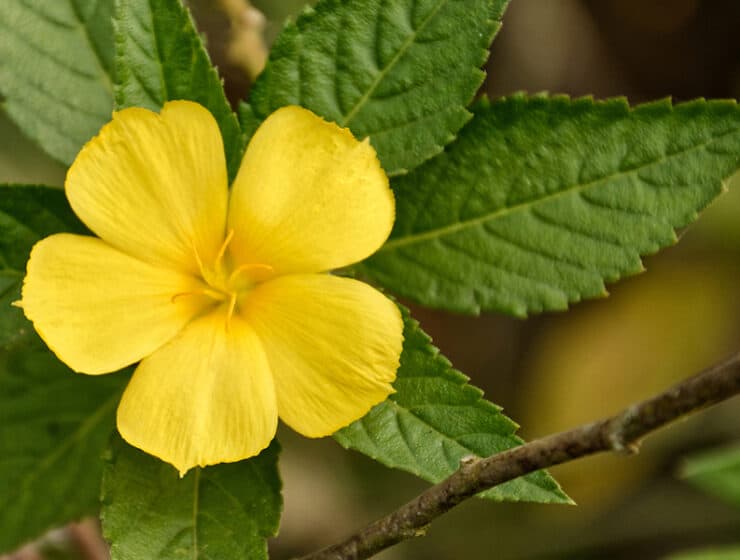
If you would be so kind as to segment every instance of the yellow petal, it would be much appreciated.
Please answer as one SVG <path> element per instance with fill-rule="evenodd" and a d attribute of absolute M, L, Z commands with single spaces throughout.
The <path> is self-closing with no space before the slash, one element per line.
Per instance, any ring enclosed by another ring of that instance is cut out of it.
<path fill-rule="evenodd" d="M 193 467 L 236 461 L 255 455 L 268 446 L 276 431 L 277 411 L 273 381 L 260 343 L 250 326 L 237 316 L 232 317 L 227 329 L 226 314 L 221 308 L 195 320 L 167 345 L 141 362 L 125 391 L 118 410 L 117 426 L 123 438 L 131 444 L 175 466 L 182 475 Z"/>
<path fill-rule="evenodd" d="M 139 361 L 175 336 L 204 306 L 205 297 L 172 297 L 178 294 L 198 290 L 203 286 L 191 276 L 153 266 L 122 253 L 96 238 L 67 234 L 57 234 L 40 241 L 32 250 L 23 287 L 21 305 L 26 315 L 50 348 L 64 362 L 76 371 L 91 374 L 107 373 Z"/>
<path fill-rule="evenodd" d="M 216 121 L 204 107 L 189 101 L 174 101 L 165 104 L 160 114 L 142 108 L 129 108 L 113 114 L 113 119 L 83 148 L 68 172 L 65 187 L 71 205 L 75 212 L 93 232 L 113 246 L 130 255 L 154 264 L 174 266 L 193 273 L 198 271 L 196 252 L 203 262 L 212 263 L 224 238 L 228 197 L 228 188 L 223 144 Z"/>
<path fill-rule="evenodd" d="M 291 106 L 275 111 L 259 128 L 250 142 L 232 189 L 229 212 L 229 225 L 235 232 L 231 250 L 238 264 L 259 263 L 271 265 L 277 274 L 325 271 L 348 265 L 368 257 L 382 245 L 390 233 L 394 219 L 394 198 L 374 150 L 368 141 L 358 142 L 348 130 L 326 122 L 307 110 Z"/>
<path fill-rule="evenodd" d="M 280 419 L 300 433 L 310 437 L 326 436 L 361 417 L 391 393 L 402 347 L 402 320 L 398 308 L 378 291 L 359 281 L 322 274 L 302 274 L 280 277 L 262 284 L 246 295 L 240 313 L 254 328 L 263 344 L 275 381 Z"/>

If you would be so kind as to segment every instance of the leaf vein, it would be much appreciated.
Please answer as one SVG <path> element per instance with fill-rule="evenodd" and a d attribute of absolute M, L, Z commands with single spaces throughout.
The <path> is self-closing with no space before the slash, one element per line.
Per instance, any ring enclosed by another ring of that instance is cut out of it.
<path fill-rule="evenodd" d="M 158 68 L 161 87 L 164 100 L 169 100 L 170 98 L 167 81 L 164 74 L 164 70 L 162 62 L 162 52 L 158 40 L 161 34 L 157 30 L 154 9 L 150 0 L 149 0 L 147 4 L 149 8 L 149 16 L 151 24 L 151 31 L 154 36 L 154 40 L 152 41 L 156 54 L 155 64 Z M 185 6 L 180 6 L 180 9 L 185 10 Z"/>
<path fill-rule="evenodd" d="M 661 221 L 660 217 L 650 213 L 641 210 L 614 206 L 608 204 L 590 197 L 584 191 L 577 191 L 579 197 L 588 205 L 617 213 L 621 213 L 642 218 L 646 218 L 650 220 Z"/>
<path fill-rule="evenodd" d="M 456 251 L 465 256 L 471 258 L 484 265 L 514 277 L 545 288 L 550 291 L 559 292 L 563 297 L 567 297 L 567 293 L 562 290 L 559 286 L 554 286 L 548 283 L 526 274 L 503 266 L 499 263 L 495 263 L 489 258 L 484 258 L 480 255 L 476 254 L 468 249 L 454 243 L 449 238 L 439 238 L 438 241 L 452 250 Z M 492 289 L 486 288 L 490 291 Z"/>
<path fill-rule="evenodd" d="M 46 112 L 38 110 L 34 111 L 28 111 L 28 105 L 32 105 L 34 97 L 28 96 L 25 101 L 24 111 L 26 111 L 29 117 L 41 122 L 47 127 L 58 134 L 62 138 L 66 139 L 71 138 L 68 130 L 64 128 L 58 123 L 52 120 L 47 116 Z M 57 97 L 52 97 L 50 93 L 40 88 L 35 89 L 44 96 L 57 101 Z"/>
<path fill-rule="evenodd" d="M 73 0 L 71 0 L 72 10 L 77 20 L 77 28 L 90 49 L 95 56 L 100 70 L 99 74 L 103 79 L 103 83 L 107 91 L 112 94 L 113 90 L 113 84 L 110 76 L 106 70 L 103 61 L 104 60 L 101 52 L 92 39 L 85 21 Z M 90 13 L 94 13 L 97 8 L 100 0 L 95 0 L 92 6 Z"/>
<path fill-rule="evenodd" d="M 57 66 L 64 70 L 81 77 L 92 80 L 97 80 L 98 77 L 57 57 L 51 53 L 46 51 L 27 37 L 18 29 L 12 27 L 2 20 L 0 20 L 0 27 L 5 29 L 8 33 L 15 36 L 21 42 L 38 55 L 51 61 Z"/>
<path fill-rule="evenodd" d="M 635 253 L 630 248 L 620 243 L 618 238 L 615 240 L 607 238 L 601 231 L 598 235 L 593 231 L 580 230 L 569 223 L 560 222 L 534 209 L 530 209 L 530 213 L 534 218 L 547 225 L 567 232 L 579 237 L 607 245 L 626 253 Z"/>
<path fill-rule="evenodd" d="M 96 120 L 109 117 L 101 112 L 97 112 L 85 106 L 76 105 L 67 96 L 58 96 L 55 92 L 48 89 L 40 83 L 36 83 L 30 78 L 18 72 L 13 78 L 32 88 L 43 96 L 62 106 L 66 107 L 75 112 L 95 118 Z M 54 128 L 64 136 L 67 136 L 65 130 L 60 128 Z M 49 125 L 52 123 L 48 119 L 43 121 Z M 34 115 L 40 112 L 36 111 L 35 110 Z M 28 102 L 28 96 L 25 101 Z"/>
<path fill-rule="evenodd" d="M 105 401 L 96 409 L 94 413 L 90 414 L 83 423 L 66 438 L 53 452 L 34 464 L 34 468 L 26 472 L 22 480 L 15 485 L 15 492 L 11 492 L 11 497 L 6 501 L 9 503 L 28 490 L 29 485 L 40 475 L 40 473 L 60 457 L 64 455 L 68 450 L 88 432 L 93 429 L 106 413 L 113 408 L 119 399 L 120 395 L 116 392 L 112 397 Z"/>
<path fill-rule="evenodd" d="M 365 104 L 370 100 L 375 90 L 379 87 L 383 80 L 394 67 L 401 60 L 413 43 L 416 37 L 437 14 L 443 6 L 447 4 L 449 0 L 440 0 L 421 23 L 407 38 L 402 44 L 398 51 L 384 68 L 380 72 L 365 93 L 362 95 L 349 112 L 344 114 L 339 124 L 343 127 L 348 127 L 349 125 Z"/>
<path fill-rule="evenodd" d="M 64 27 L 68 29 L 73 29 L 75 25 L 67 21 L 59 20 L 52 17 L 49 14 L 37 9 L 36 6 L 30 4 L 25 0 L 20 0 L 20 5 L 41 19 L 56 26 Z"/>
<path fill-rule="evenodd" d="M 574 192 L 593 188 L 604 184 L 610 181 L 636 174 L 644 170 L 663 163 L 673 158 L 704 148 L 708 145 L 716 142 L 727 136 L 736 134 L 740 129 L 733 129 L 704 142 L 663 156 L 655 160 L 627 170 L 621 170 L 584 184 L 575 184 L 534 200 L 525 201 L 515 205 L 497 209 L 474 218 L 430 230 L 392 239 L 385 244 L 378 252 L 390 251 L 408 245 L 436 238 L 440 238 L 477 225 L 486 221 L 497 219 L 515 212 L 530 209 L 534 206 L 563 197 Z"/>
<path fill-rule="evenodd" d="M 492 229 L 492 225 L 488 222 L 485 222 L 481 225 L 488 234 L 506 244 L 510 245 L 516 249 L 538 256 L 557 265 L 567 265 L 579 271 L 591 275 L 596 274 L 594 270 L 580 262 L 559 255 L 555 255 L 541 249 L 526 245 L 521 241 L 510 238 L 499 232 Z"/>
<path fill-rule="evenodd" d="M 198 560 L 199 555 L 198 542 L 198 525 L 199 507 L 200 487 L 201 467 L 196 467 L 195 469 L 193 487 L 193 499 L 192 522 L 192 547 L 193 545 L 192 556 L 192 560 Z"/>

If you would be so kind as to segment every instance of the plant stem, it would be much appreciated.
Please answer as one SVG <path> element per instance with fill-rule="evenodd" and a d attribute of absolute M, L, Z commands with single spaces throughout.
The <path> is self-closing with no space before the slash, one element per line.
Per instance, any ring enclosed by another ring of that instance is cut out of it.
<path fill-rule="evenodd" d="M 740 393 L 740 351 L 728 359 L 711 367 L 652 398 L 628 407 L 619 414 L 563 432 L 544 437 L 486 458 L 464 459 L 456 472 L 443 481 L 433 486 L 393 512 L 363 528 L 341 542 L 305 556 L 299 560 L 362 560 L 404 540 L 423 535 L 431 522 L 463 501 L 483 491 L 535 471 L 597 453 L 607 451 L 637 453 L 643 437 L 683 416 L 728 399 Z"/>

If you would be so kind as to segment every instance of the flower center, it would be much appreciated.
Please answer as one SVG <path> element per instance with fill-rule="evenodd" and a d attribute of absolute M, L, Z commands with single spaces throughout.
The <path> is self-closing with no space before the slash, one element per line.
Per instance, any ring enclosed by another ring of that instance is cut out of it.
<path fill-rule="evenodd" d="M 243 296 L 258 284 L 267 280 L 273 276 L 274 270 L 272 266 L 260 263 L 253 263 L 235 264 L 231 256 L 227 251 L 234 235 L 233 228 L 228 233 L 221 246 L 214 262 L 211 266 L 204 265 L 196 250 L 195 254 L 204 284 L 203 289 L 194 291 L 175 294 L 172 299 L 174 302 L 177 298 L 195 295 L 206 296 L 218 305 L 225 305 L 227 314 L 227 327 Z"/>

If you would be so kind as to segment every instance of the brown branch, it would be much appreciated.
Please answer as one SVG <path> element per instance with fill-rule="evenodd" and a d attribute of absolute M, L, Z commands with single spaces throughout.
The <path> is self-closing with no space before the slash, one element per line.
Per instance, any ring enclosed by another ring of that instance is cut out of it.
<path fill-rule="evenodd" d="M 367 558 L 404 540 L 423 535 L 431 522 L 463 501 L 483 491 L 532 472 L 600 452 L 610 451 L 634 453 L 638 451 L 641 438 L 683 416 L 728 399 L 740 393 L 740 352 L 723 362 L 717 364 L 650 399 L 629 407 L 617 415 L 563 432 L 535 440 L 484 459 L 474 458 L 462 461 L 459 470 L 443 481 L 430 488 L 392 513 L 370 524 L 342 542 L 305 556 L 299 560 L 359 560 Z"/>
<path fill-rule="evenodd" d="M 266 23 L 264 15 L 259 11 L 247 0 L 218 0 L 218 4 L 229 19 L 231 25 L 229 42 L 227 50 L 227 56 L 230 62 L 241 67 L 247 74 L 251 81 L 255 80 L 266 64 L 268 53 L 268 49 L 265 43 L 264 34 Z"/>
<path fill-rule="evenodd" d="M 109 557 L 108 548 L 102 536 L 98 520 L 87 519 L 81 522 L 70 524 L 67 528 L 67 532 L 71 540 L 75 545 L 82 560 L 104 560 Z"/>

